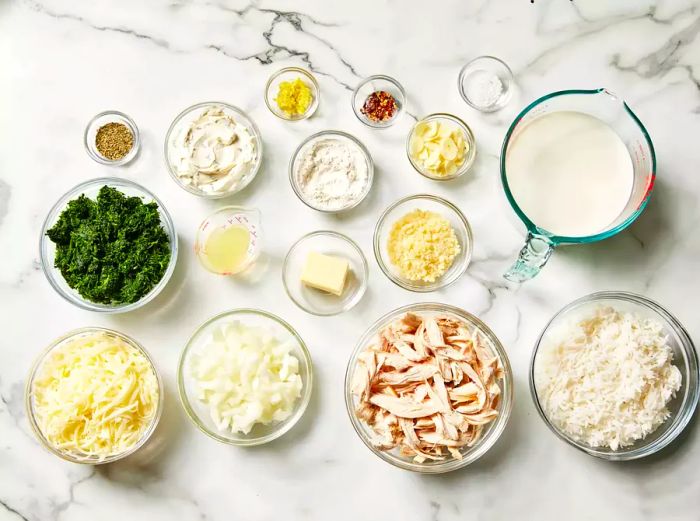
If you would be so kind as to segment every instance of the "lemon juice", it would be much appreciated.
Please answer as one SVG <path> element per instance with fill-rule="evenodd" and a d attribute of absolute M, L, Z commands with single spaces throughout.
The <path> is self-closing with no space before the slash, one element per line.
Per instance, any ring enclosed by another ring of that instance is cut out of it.
<path fill-rule="evenodd" d="M 225 226 L 213 229 L 207 238 L 203 248 L 200 252 L 201 259 L 210 270 L 224 275 L 236 273 L 246 266 L 249 256 L 249 248 L 251 240 L 251 234 L 247 227 L 240 225 Z"/>

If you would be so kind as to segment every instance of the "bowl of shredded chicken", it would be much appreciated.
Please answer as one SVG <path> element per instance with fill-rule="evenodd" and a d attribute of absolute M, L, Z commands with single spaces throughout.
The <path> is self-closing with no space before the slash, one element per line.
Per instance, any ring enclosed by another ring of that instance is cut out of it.
<path fill-rule="evenodd" d="M 512 375 L 507 356 L 500 342 L 489 328 L 474 316 L 458 308 L 439 303 L 424 303 L 402 307 L 380 318 L 361 338 L 349 362 L 345 380 L 347 410 L 354 428 L 364 443 L 379 457 L 400 468 L 425 473 L 441 473 L 464 467 L 479 458 L 494 445 L 506 426 L 512 407 Z"/>

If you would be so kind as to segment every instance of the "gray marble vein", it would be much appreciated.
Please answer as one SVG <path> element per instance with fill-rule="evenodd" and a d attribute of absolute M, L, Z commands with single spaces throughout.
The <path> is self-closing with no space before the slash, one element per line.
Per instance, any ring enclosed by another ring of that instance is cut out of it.
<path fill-rule="evenodd" d="M 501 0 L 424 2 L 409 0 L 326 2 L 318 0 L 106 0 L 97 3 L 62 0 L 13 0 L 0 3 L 0 268 L 0 520 L 51 521 L 172 521 L 366 520 L 439 521 L 583 520 L 697 521 L 700 510 L 700 480 L 696 479 L 700 445 L 696 421 L 679 442 L 654 458 L 623 466 L 595 460 L 558 441 L 540 421 L 526 383 L 533 344 L 552 315 L 572 300 L 594 291 L 620 289 L 642 293 L 666 306 L 697 340 L 700 334 L 694 303 L 700 291 L 700 204 L 700 146 L 700 1 Z M 443 476 L 420 476 L 397 470 L 375 457 L 357 437 L 344 411 L 343 380 L 349 355 L 365 328 L 386 312 L 408 303 L 433 300 L 462 307 L 480 316 L 504 344 L 514 373 L 515 406 L 506 431 L 484 457 L 464 470 Z M 629 102 L 652 136 L 658 160 L 658 179 L 649 207 L 628 231 L 601 243 L 557 249 L 539 278 L 520 286 L 501 278 L 523 244 L 523 236 L 501 191 L 499 165 L 502 138 L 514 116 L 532 100 L 555 89 L 608 87 Z M 126 460 L 96 469 L 72 465 L 43 450 L 29 426 L 24 409 L 24 383 L 35 357 L 53 340 L 72 329 L 89 325 L 111 327 L 136 338 L 152 354 L 166 386 L 164 415 L 152 443 Z M 136 312 L 120 315 L 91 314 L 68 304 L 53 291 L 38 266 L 39 227 L 52 204 L 69 188 L 88 178 L 108 175 L 133 179 L 157 193 L 172 214 L 182 246 L 175 277 L 156 300 Z M 281 439 L 261 447 L 240 449 L 208 439 L 190 423 L 178 400 L 176 374 L 181 348 L 196 326 L 219 311 L 238 306 L 259 307 L 280 315 L 296 328 L 311 350 L 316 377 L 313 403 L 299 424 Z M 162 149 L 165 130 L 180 109 L 207 99 L 220 99 L 244 108 L 261 130 L 266 153 L 259 178 L 239 195 L 220 202 L 203 201 L 179 189 L 165 169 Z M 465 275 L 449 288 L 427 295 L 412 294 L 392 284 L 379 270 L 372 253 L 373 228 L 381 212 L 398 198 L 416 193 L 433 193 L 454 202 L 466 215 L 474 233 L 473 259 Z M 362 247 L 370 266 L 370 287 L 359 306 L 339 316 L 318 319 L 300 310 L 285 295 L 279 271 L 290 244 L 306 233 L 327 227 L 349 235 Z M 288 183 L 288 160 L 299 143 L 311 133 L 330 128 L 348 131 L 368 146 L 377 170 L 369 199 L 339 219 L 312 212 L 297 199 Z M 216 278 L 199 267 L 192 251 L 197 226 L 212 209 L 224 204 L 250 205 L 262 210 L 267 271 L 256 282 Z M 471 173 L 453 182 L 435 183 L 415 174 L 406 156 L 406 137 L 417 115 L 447 111 L 465 120 L 477 136 L 477 160 Z M 115 169 L 93 163 L 82 148 L 84 126 L 94 114 L 113 107 L 135 118 L 143 137 L 141 154 L 130 167 Z M 479 53 L 502 57 L 516 73 L 517 91 L 508 108 L 486 116 L 467 107 L 456 90 L 459 68 Z M 269 113 L 263 99 L 264 84 L 276 67 L 304 66 L 318 77 L 322 93 L 318 113 L 305 122 L 285 123 Z M 397 78 L 408 92 L 408 115 L 388 130 L 375 131 L 359 123 L 350 106 L 350 92 L 364 74 L 384 73 Z"/>

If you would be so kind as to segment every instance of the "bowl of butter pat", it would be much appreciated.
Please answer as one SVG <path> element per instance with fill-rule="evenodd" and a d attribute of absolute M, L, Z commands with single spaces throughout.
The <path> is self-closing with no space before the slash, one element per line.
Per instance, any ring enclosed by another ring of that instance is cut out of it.
<path fill-rule="evenodd" d="M 365 257 L 358 245 L 345 235 L 331 231 L 316 231 L 302 237 L 292 245 L 284 260 L 283 270 L 283 284 L 290 299 L 299 307 L 308 313 L 320 316 L 327 316 L 339 314 L 352 308 L 360 301 L 366 290 L 368 278 L 368 265 Z"/>

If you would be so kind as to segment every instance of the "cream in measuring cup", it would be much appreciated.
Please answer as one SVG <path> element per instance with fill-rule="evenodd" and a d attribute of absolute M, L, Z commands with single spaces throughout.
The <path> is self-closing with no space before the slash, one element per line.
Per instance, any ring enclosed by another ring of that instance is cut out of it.
<path fill-rule="evenodd" d="M 252 265 L 259 255 L 261 246 L 260 214 L 258 210 L 232 206 L 228 206 L 219 210 L 205 219 L 199 227 L 195 244 L 195 251 L 202 265 L 211 272 L 223 275 L 231 275 L 242 272 Z"/>
<path fill-rule="evenodd" d="M 511 206 L 527 230 L 527 240 L 515 263 L 504 275 L 509 280 L 521 282 L 534 277 L 549 258 L 554 248 L 561 244 L 580 244 L 598 241 L 618 233 L 636 219 L 648 201 L 655 180 L 655 158 L 653 145 L 645 128 L 625 102 L 605 89 L 559 91 L 544 96 L 525 108 L 517 117 L 507 132 L 501 152 L 501 179 L 505 194 Z"/>

